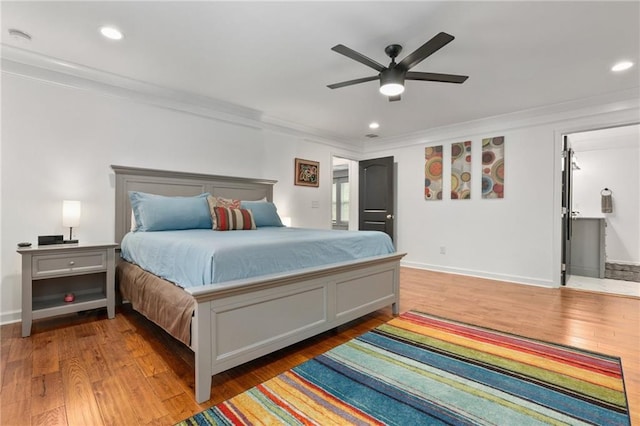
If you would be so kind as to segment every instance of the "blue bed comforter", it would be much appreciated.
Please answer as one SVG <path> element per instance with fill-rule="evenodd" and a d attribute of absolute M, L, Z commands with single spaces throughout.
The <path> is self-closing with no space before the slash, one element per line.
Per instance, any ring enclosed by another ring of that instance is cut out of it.
<path fill-rule="evenodd" d="M 375 231 L 340 231 L 279 227 L 265 227 L 249 231 L 216 231 L 205 229 L 195 229 L 175 231 L 143 232 L 130 232 L 123 238 L 121 257 L 160 277 L 186 288 L 289 271 L 391 253 L 395 250 L 390 238 L 386 234 Z"/>

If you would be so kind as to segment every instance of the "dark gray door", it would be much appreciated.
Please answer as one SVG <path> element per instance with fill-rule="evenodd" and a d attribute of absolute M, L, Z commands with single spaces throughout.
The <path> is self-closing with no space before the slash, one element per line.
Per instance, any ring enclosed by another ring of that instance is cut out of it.
<path fill-rule="evenodd" d="M 563 138 L 563 153 L 562 188 L 562 260 L 561 285 L 566 285 L 569 279 L 570 273 L 571 245 L 572 223 L 572 194 L 571 187 L 572 183 L 573 161 L 573 152 L 566 134 Z"/>
<path fill-rule="evenodd" d="M 394 157 L 388 157 L 359 161 L 359 230 L 375 230 L 387 233 L 393 240 L 394 236 L 394 228 L 395 216 L 394 209 L 395 191 L 394 168 Z"/>

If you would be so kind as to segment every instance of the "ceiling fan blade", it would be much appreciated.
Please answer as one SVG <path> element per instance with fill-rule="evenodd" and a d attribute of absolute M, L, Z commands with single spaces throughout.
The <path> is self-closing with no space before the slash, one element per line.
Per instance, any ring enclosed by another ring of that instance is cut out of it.
<path fill-rule="evenodd" d="M 445 74 L 422 72 L 407 72 L 405 76 L 405 80 L 409 80 L 432 81 L 450 83 L 462 83 L 468 79 L 468 76 Z"/>
<path fill-rule="evenodd" d="M 371 76 L 373 77 L 368 77 L 351 80 L 333 84 L 327 85 L 328 88 L 334 89 L 343 87 L 357 84 L 375 80 L 377 80 L 380 78 L 377 76 Z"/>
<path fill-rule="evenodd" d="M 339 44 L 330 49 L 374 69 L 379 72 L 383 71 L 386 67 L 379 63 L 341 44 Z"/>
<path fill-rule="evenodd" d="M 408 71 L 420 62 L 443 47 L 454 39 L 453 36 L 443 32 L 442 31 L 413 52 L 407 56 L 398 64 Z"/>
<path fill-rule="evenodd" d="M 389 102 L 400 101 L 401 99 L 401 95 L 398 95 L 394 96 L 389 96 Z"/>

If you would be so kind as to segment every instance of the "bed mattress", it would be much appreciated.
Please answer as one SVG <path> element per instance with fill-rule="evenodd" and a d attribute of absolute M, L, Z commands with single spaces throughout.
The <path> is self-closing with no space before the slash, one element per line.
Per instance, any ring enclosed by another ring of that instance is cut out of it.
<path fill-rule="evenodd" d="M 187 288 L 290 271 L 392 253 L 396 251 L 388 235 L 375 231 L 346 231 L 277 227 L 265 227 L 249 231 L 216 231 L 205 229 L 151 232 L 130 232 L 124 238 L 121 245 L 121 255 L 125 260 L 138 265 L 143 269 L 182 287 Z"/>

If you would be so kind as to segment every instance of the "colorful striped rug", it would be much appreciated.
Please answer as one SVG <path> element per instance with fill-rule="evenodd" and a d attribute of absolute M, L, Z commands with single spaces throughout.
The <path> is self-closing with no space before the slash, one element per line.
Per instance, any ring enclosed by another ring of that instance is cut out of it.
<path fill-rule="evenodd" d="M 525 425 L 548 424 L 630 425 L 620 359 L 564 346 L 539 341 L 411 311 L 361 336 L 331 350 L 247 391 L 179 423 L 183 425 L 275 424 L 302 425 L 388 424 L 393 425 Z"/>

